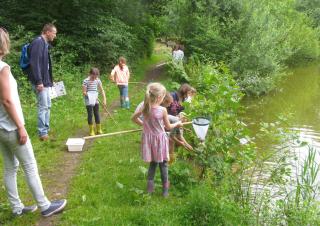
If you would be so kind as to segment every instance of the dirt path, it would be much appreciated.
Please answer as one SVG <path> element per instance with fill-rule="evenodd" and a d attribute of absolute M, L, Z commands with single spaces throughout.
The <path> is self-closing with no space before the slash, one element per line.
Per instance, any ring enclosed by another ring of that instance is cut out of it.
<path fill-rule="evenodd" d="M 82 152 L 67 152 L 65 147 L 64 151 L 63 159 L 62 159 L 54 172 L 44 175 L 50 179 L 50 184 L 54 185 L 53 187 L 49 186 L 46 190 L 46 194 L 50 194 L 51 199 L 59 199 L 67 197 L 68 192 L 71 180 L 76 175 L 78 166 L 80 165 L 82 158 Z M 160 81 L 165 69 L 165 63 L 161 63 L 156 65 L 150 69 L 146 72 L 145 77 L 141 83 L 138 82 L 138 85 L 132 88 L 133 92 L 144 87 L 146 83 L 154 81 Z M 37 223 L 36 226 L 51 226 L 55 225 L 58 221 L 60 215 L 54 215 L 54 216 L 47 218 L 42 217 Z M 73 137 L 83 137 L 87 135 L 87 127 L 80 129 L 77 133 L 73 134 Z M 119 108 L 119 101 L 114 101 L 108 109 L 112 113 L 114 109 Z M 84 150 L 86 150 L 93 145 L 93 140 L 89 140 L 85 142 Z M 103 115 L 102 120 L 104 120 L 110 116 Z"/>

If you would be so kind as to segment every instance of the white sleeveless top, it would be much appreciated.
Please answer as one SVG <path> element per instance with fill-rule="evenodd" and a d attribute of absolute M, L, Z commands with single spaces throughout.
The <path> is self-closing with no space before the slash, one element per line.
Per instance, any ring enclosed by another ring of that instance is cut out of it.
<path fill-rule="evenodd" d="M 0 72 L 6 66 L 8 66 L 10 71 L 9 78 L 10 90 L 12 99 L 16 109 L 18 116 L 24 125 L 24 119 L 20 101 L 17 88 L 17 84 L 15 79 L 12 75 L 11 70 L 9 65 L 1 60 L 0 61 Z M 12 131 L 17 129 L 16 125 L 15 124 L 10 117 L 4 107 L 2 103 L 0 101 L 0 129 L 3 129 L 8 131 Z"/>

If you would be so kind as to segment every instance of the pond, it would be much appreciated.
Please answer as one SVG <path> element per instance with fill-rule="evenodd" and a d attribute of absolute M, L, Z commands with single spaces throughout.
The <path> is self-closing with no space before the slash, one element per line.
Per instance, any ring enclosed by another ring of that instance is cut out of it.
<path fill-rule="evenodd" d="M 298 67 L 290 70 L 290 75 L 278 86 L 277 90 L 265 96 L 256 98 L 250 97 L 246 97 L 242 102 L 246 109 L 243 116 L 245 122 L 253 132 L 253 137 L 258 131 L 260 122 L 273 123 L 279 121 L 279 116 L 288 118 L 287 122 L 280 124 L 276 124 L 277 127 L 282 127 L 288 129 L 297 133 L 299 140 L 307 142 L 308 146 L 299 147 L 299 145 L 295 146 L 290 146 L 289 153 L 294 157 L 289 160 L 291 167 L 291 173 L 290 178 L 293 178 L 293 182 L 289 182 L 285 188 L 289 192 L 295 192 L 297 181 L 306 181 L 303 179 L 308 178 L 306 182 L 312 187 L 318 187 L 320 180 L 320 172 L 318 166 L 320 163 L 320 88 L 320 67 L 318 64 L 306 65 L 308 66 Z M 270 141 L 266 140 L 257 140 L 257 144 L 260 152 L 271 150 L 278 152 L 279 150 L 275 144 L 271 144 Z M 279 164 L 277 156 L 269 162 L 273 165 Z M 306 163 L 308 156 L 310 161 L 310 153 L 314 154 L 313 161 Z M 260 181 L 253 186 L 258 190 L 261 186 Z M 318 172 L 313 179 L 311 174 L 317 169 Z M 304 166 L 307 166 L 305 172 L 303 172 Z M 320 200 L 319 193 L 316 198 Z"/>
<path fill-rule="evenodd" d="M 249 126 L 253 131 L 257 131 L 260 122 L 267 122 L 269 123 L 277 121 L 279 116 L 284 116 L 289 118 L 287 124 L 280 126 L 289 127 L 298 132 L 301 137 L 302 138 L 318 146 L 318 142 L 320 142 L 320 66 L 316 64 L 305 66 L 292 69 L 290 75 L 278 86 L 277 90 L 263 97 L 255 98 L 250 97 L 243 100 L 243 103 L 246 108 L 244 119 Z M 259 145 L 267 145 L 265 142 Z"/>

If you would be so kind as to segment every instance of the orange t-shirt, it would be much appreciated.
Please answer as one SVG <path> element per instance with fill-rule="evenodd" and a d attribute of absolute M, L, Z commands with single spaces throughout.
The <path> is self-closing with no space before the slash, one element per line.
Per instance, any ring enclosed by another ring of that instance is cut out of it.
<path fill-rule="evenodd" d="M 124 65 L 122 70 L 119 66 L 120 65 L 116 65 L 112 71 L 111 74 L 111 79 L 119 85 L 128 85 L 128 83 L 130 76 L 129 70 L 127 66 L 125 65 Z"/>

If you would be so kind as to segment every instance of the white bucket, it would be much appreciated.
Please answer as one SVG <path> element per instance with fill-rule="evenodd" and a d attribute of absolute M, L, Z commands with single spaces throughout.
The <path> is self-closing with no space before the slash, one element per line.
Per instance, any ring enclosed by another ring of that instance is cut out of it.
<path fill-rule="evenodd" d="M 69 138 L 66 143 L 66 144 L 68 147 L 68 151 L 71 152 L 78 152 L 82 151 L 83 145 L 84 147 L 85 140 L 81 138 Z"/>

